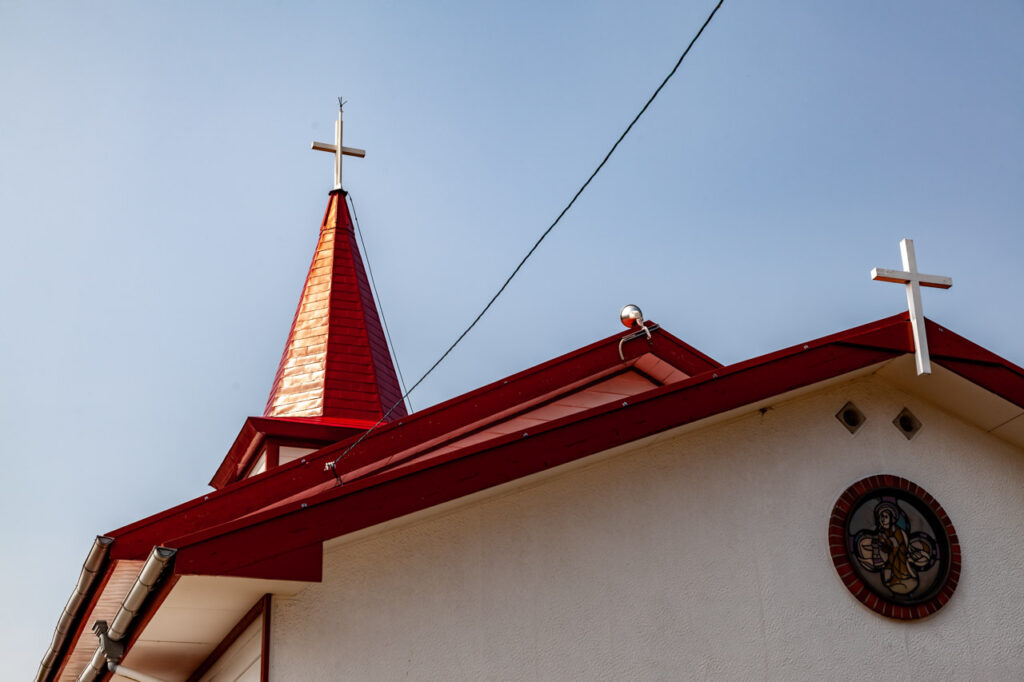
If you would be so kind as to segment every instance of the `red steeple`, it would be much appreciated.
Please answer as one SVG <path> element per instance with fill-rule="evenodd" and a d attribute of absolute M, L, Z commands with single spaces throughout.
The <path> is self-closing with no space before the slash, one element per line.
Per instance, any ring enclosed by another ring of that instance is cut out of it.
<path fill-rule="evenodd" d="M 337 189 L 331 193 L 320 231 L 320 236 L 264 414 L 269 417 L 327 417 L 376 421 L 382 417 L 402 396 L 365 270 L 361 259 L 343 191 Z M 404 403 L 400 403 L 390 414 L 388 422 L 407 415 Z"/>

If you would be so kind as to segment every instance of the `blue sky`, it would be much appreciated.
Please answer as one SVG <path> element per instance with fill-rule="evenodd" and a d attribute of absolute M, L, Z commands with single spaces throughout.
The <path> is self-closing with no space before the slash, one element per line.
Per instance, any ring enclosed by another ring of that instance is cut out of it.
<path fill-rule="evenodd" d="M 405 378 L 419 376 L 466 325 L 579 186 L 672 65 L 714 4 L 710 2 L 328 3 L 57 3 L 0 1 L 0 311 L 0 409 L 5 462 L 0 607 L 6 615 L 0 647 L 12 675 L 33 675 L 93 536 L 201 493 L 246 416 L 261 413 L 311 255 L 331 181 L 331 157 L 308 150 L 311 139 L 330 140 L 337 94 L 346 97 L 346 143 L 369 151 L 344 167 Z M 870 282 L 870 268 L 899 266 L 898 239 L 914 238 L 921 271 L 954 277 L 951 291 L 925 291 L 926 315 L 1019 364 L 1024 364 L 1021 261 L 1024 208 L 1024 5 L 1018 2 L 727 2 L 683 66 L 591 187 L 476 330 L 413 397 L 414 408 L 424 407 L 618 331 L 618 308 L 632 301 L 667 329 L 723 362 L 738 361 L 898 312 L 906 307 L 902 287 Z"/>

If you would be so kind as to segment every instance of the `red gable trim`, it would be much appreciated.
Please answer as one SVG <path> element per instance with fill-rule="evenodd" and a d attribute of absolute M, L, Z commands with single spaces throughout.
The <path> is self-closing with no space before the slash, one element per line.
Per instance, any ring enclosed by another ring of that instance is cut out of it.
<path fill-rule="evenodd" d="M 259 560 L 266 544 L 282 552 L 342 535 L 649 436 L 896 357 L 906 351 L 906 315 L 859 329 L 859 334 L 837 335 L 646 392 L 623 404 L 606 405 L 542 425 L 528 434 L 514 434 L 423 461 L 418 461 L 355 480 L 288 505 L 172 540 L 172 545 L 178 548 L 177 566 L 187 572 L 220 574 Z M 859 343 L 861 334 L 868 343 Z"/>
<path fill-rule="evenodd" d="M 261 559 L 261 547 L 270 544 L 278 552 L 324 541 L 655 434 L 866 367 L 912 352 L 908 317 L 904 314 L 728 367 L 641 394 L 621 405 L 607 405 L 541 425 L 527 434 L 514 434 L 422 461 L 414 461 L 310 495 L 303 500 L 174 540 L 182 570 L 217 574 L 234 570 Z M 930 323 L 929 334 L 939 336 L 933 356 L 938 363 L 954 365 L 992 383 L 981 384 L 1024 408 L 1024 370 L 961 337 Z"/>
<path fill-rule="evenodd" d="M 1024 407 L 1024 369 L 1007 360 L 929 320 L 925 320 L 930 354 L 940 365 L 1018 406 Z"/>
<path fill-rule="evenodd" d="M 444 437 L 458 429 L 516 406 L 540 399 L 552 392 L 620 368 L 646 353 L 651 353 L 691 375 L 720 367 L 718 363 L 665 331 L 657 330 L 649 341 L 638 339 L 624 345 L 626 364 L 618 358 L 618 341 L 631 332 L 617 334 L 414 414 L 380 428 L 360 444 L 358 464 L 362 466 L 432 439 Z M 144 557 L 155 544 L 167 545 L 173 538 L 211 526 L 224 523 L 256 511 L 271 503 L 303 492 L 334 477 L 322 469 L 324 463 L 333 459 L 352 441 L 351 437 L 306 458 L 306 462 L 294 461 L 253 478 L 238 481 L 223 489 L 192 500 L 121 528 L 110 534 L 118 539 L 110 549 L 113 558 Z M 278 428 L 289 422 L 312 422 L 295 418 L 250 418 L 252 430 Z"/>

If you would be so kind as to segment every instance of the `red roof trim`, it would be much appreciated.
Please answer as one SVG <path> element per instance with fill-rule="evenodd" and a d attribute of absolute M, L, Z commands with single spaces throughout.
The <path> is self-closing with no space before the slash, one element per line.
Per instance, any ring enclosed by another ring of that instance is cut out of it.
<path fill-rule="evenodd" d="M 319 583 L 322 579 L 323 550 L 321 542 L 312 544 L 298 547 L 290 547 L 285 551 L 223 573 L 224 576 L 278 580 L 290 580 Z M 175 567 L 176 574 L 187 574 L 188 569 Z"/>
<path fill-rule="evenodd" d="M 722 366 L 709 357 L 663 330 L 653 332 L 651 342 L 639 338 L 623 345 L 626 364 L 618 358 L 618 341 L 631 332 L 619 333 L 411 415 L 400 421 L 383 425 L 359 445 L 359 453 L 368 452 L 366 460 L 371 461 L 446 435 L 459 428 L 486 418 L 603 373 L 613 372 L 646 353 L 651 353 L 690 375 Z M 228 486 L 115 530 L 110 535 L 117 538 L 110 551 L 113 558 L 144 558 L 154 544 L 166 545 L 172 538 L 202 528 L 231 520 L 265 507 L 268 503 L 300 493 L 332 477 L 322 469 L 324 462 L 337 457 L 354 436 L 350 437 L 306 458 L 307 462 L 293 461 L 255 477 L 235 481 Z M 247 433 L 249 438 L 262 429 L 276 434 L 289 423 L 301 424 L 326 423 L 329 418 L 281 418 L 249 417 L 236 443 Z M 231 478 L 218 472 L 215 482 Z"/>
<path fill-rule="evenodd" d="M 219 574 L 261 559 L 263 545 L 271 545 L 277 551 L 323 541 L 553 467 L 784 392 L 894 358 L 899 352 L 828 344 L 794 351 L 760 364 L 731 368 L 655 389 L 635 397 L 625 405 L 607 405 L 545 424 L 528 434 L 513 434 L 431 459 L 391 469 L 335 487 L 295 503 L 172 540 L 172 546 L 178 547 L 177 565 L 190 572 Z"/>
<path fill-rule="evenodd" d="M 340 454 L 347 443 L 334 444 L 309 457 L 303 466 L 286 465 L 288 478 L 268 479 L 238 495 L 225 496 L 216 514 L 166 512 L 147 521 L 162 532 L 158 538 L 148 531 L 134 538 L 121 536 L 111 550 L 117 557 L 141 554 L 158 541 L 177 548 L 181 570 L 204 572 L 232 571 L 259 560 L 266 545 L 280 551 L 311 544 L 632 441 L 896 357 L 912 350 L 906 312 L 895 316 L 697 376 L 635 396 L 625 405 L 606 405 L 534 427 L 528 435 L 505 436 L 431 458 L 418 459 L 375 471 L 392 454 L 451 430 L 476 414 L 489 414 L 524 398 L 516 381 L 537 381 L 540 366 L 408 418 L 405 423 L 382 428 L 346 457 L 339 468 L 346 483 L 342 488 L 329 487 L 330 476 L 322 471 L 323 462 Z M 956 364 L 964 358 L 980 380 L 1002 382 L 1005 386 L 982 384 L 1024 407 L 1024 371 L 949 331 L 934 332 L 946 336 L 935 344 L 935 362 L 955 366 L 953 371 L 970 372 Z M 607 351 L 617 336 L 576 352 L 575 361 L 603 345 Z M 532 386 L 534 396 L 555 386 L 544 376 L 546 386 Z M 505 393 L 505 400 L 494 406 L 488 391 Z M 470 404 L 479 410 L 460 409 L 474 393 L 479 398 Z M 647 348 L 636 345 L 633 358 Z M 320 508 L 332 510 L 321 518 Z"/>
<path fill-rule="evenodd" d="M 931 321 L 926 321 L 926 325 L 930 354 L 934 362 L 1016 405 L 1024 407 L 1024 368 L 1012 363 L 959 335 Z"/>

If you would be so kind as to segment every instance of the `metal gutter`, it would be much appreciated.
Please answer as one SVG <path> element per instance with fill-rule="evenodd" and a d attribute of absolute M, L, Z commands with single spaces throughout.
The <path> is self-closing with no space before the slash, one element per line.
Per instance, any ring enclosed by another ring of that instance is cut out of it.
<path fill-rule="evenodd" d="M 178 550 L 165 547 L 155 546 L 151 551 L 132 587 L 128 592 L 120 608 L 110 624 L 106 637 L 113 642 L 120 642 L 124 640 L 133 622 L 145 603 L 147 598 L 157 585 L 167 566 Z M 108 668 L 108 659 L 103 646 L 99 645 L 90 663 L 78 677 L 78 682 L 92 682 L 101 678 Z M 115 666 L 120 661 L 111 661 Z"/>
<path fill-rule="evenodd" d="M 68 645 L 68 638 L 72 636 L 80 618 L 85 616 L 83 610 L 87 604 L 96 585 L 99 581 L 108 556 L 110 547 L 115 539 L 104 536 L 97 536 L 83 564 L 78 581 L 56 625 L 51 643 L 41 662 L 35 678 L 36 682 L 46 682 L 57 669 L 62 651 Z"/>

